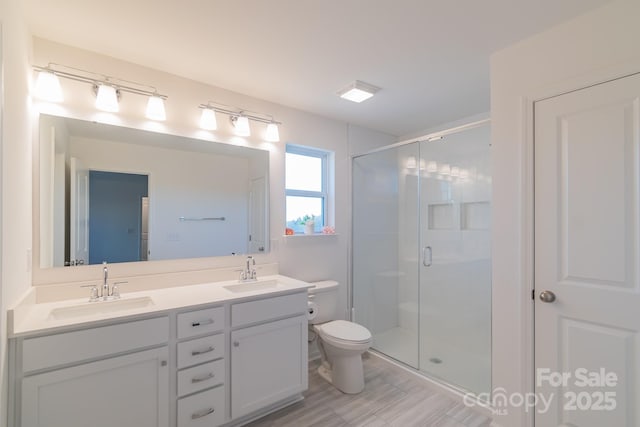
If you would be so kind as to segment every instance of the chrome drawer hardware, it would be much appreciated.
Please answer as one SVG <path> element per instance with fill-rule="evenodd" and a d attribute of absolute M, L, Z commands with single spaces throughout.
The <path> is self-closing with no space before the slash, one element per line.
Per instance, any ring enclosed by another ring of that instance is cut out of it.
<path fill-rule="evenodd" d="M 194 420 L 204 417 L 211 414 L 215 412 L 215 409 L 213 408 L 208 408 L 208 409 L 192 414 L 191 419 Z"/>
<path fill-rule="evenodd" d="M 199 377 L 192 378 L 192 381 L 191 381 L 193 384 L 201 382 L 206 381 L 215 377 L 214 373 L 209 373 L 209 374 Z"/>
<path fill-rule="evenodd" d="M 209 353 L 215 350 L 215 349 L 216 348 L 211 346 L 204 350 L 198 350 L 192 351 L 191 355 L 194 356 L 196 356 L 204 354 Z"/>
<path fill-rule="evenodd" d="M 202 326 L 212 324 L 215 322 L 214 319 L 209 319 L 201 321 L 193 322 L 192 323 L 191 327 L 195 327 Z"/>

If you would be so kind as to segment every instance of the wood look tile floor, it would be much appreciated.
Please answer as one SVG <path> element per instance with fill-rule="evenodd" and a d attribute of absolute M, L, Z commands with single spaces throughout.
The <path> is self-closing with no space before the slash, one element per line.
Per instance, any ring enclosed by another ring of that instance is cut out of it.
<path fill-rule="evenodd" d="M 304 394 L 304 400 L 246 425 L 252 427 L 388 427 L 488 427 L 491 422 L 490 418 L 439 392 L 426 382 L 398 367 L 376 356 L 364 354 L 365 388 L 362 393 L 355 395 L 343 394 L 319 376 L 317 372 L 318 361 L 309 362 L 309 388 Z"/>

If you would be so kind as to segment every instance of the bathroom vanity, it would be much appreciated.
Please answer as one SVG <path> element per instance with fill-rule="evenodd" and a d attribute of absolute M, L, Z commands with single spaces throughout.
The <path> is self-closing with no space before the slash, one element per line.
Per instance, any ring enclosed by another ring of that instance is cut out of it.
<path fill-rule="evenodd" d="M 300 400 L 307 385 L 307 289 L 310 284 L 275 274 L 254 282 L 227 281 L 126 293 L 118 300 L 87 303 L 86 299 L 39 303 L 29 298 L 10 311 L 10 425 L 26 427 L 64 427 L 90 425 L 96 427 L 180 427 L 240 425 L 274 410 Z"/>

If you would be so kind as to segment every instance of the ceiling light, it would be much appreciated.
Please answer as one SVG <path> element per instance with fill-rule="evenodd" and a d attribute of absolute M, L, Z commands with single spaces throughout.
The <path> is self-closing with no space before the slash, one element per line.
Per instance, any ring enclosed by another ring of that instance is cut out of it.
<path fill-rule="evenodd" d="M 166 114 L 165 110 L 164 101 L 162 97 L 155 95 L 150 96 L 148 101 L 146 113 L 146 117 L 152 120 L 161 121 L 166 121 Z"/>
<path fill-rule="evenodd" d="M 212 131 L 217 129 L 217 122 L 215 112 L 214 110 L 207 108 L 203 108 L 200 120 L 200 128 L 207 130 Z"/>
<path fill-rule="evenodd" d="M 246 137 L 250 136 L 250 129 L 248 117 L 241 115 L 238 116 L 231 116 L 231 121 L 234 126 L 236 130 L 236 135 Z"/>
<path fill-rule="evenodd" d="M 437 172 L 438 168 L 437 162 L 433 161 L 429 161 L 427 164 L 426 169 L 426 171 L 430 173 L 434 173 Z"/>
<path fill-rule="evenodd" d="M 348 100 L 358 103 L 370 98 L 377 92 L 381 89 L 380 88 L 361 81 L 357 80 L 351 84 L 337 93 L 341 97 Z"/>
<path fill-rule="evenodd" d="M 99 109 L 103 111 L 110 112 L 119 112 L 118 97 L 116 87 L 105 84 L 99 84 L 97 91 L 97 96 L 95 106 Z"/>
<path fill-rule="evenodd" d="M 267 123 L 266 135 L 265 137 L 267 142 L 276 142 L 280 141 L 278 125 L 275 123 L 269 123 L 268 125 Z"/>
<path fill-rule="evenodd" d="M 35 89 L 35 95 L 40 99 L 51 102 L 61 102 L 64 100 L 61 86 L 58 77 L 53 72 L 44 70 L 38 73 Z"/>

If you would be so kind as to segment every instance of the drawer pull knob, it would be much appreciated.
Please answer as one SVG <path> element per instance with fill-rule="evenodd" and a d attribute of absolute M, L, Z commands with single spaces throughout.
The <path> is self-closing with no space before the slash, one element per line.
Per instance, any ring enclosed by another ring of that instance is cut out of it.
<path fill-rule="evenodd" d="M 199 377 L 192 378 L 192 382 L 193 384 L 201 382 L 206 381 L 215 377 L 214 373 L 207 373 L 209 374 Z"/>
<path fill-rule="evenodd" d="M 207 319 L 200 321 L 192 322 L 192 327 L 195 327 L 209 325 L 214 323 L 214 319 Z"/>
<path fill-rule="evenodd" d="M 194 356 L 196 356 L 212 352 L 215 350 L 215 349 L 216 348 L 211 346 L 204 350 L 198 350 L 192 351 L 191 355 Z"/>
<path fill-rule="evenodd" d="M 202 418 L 215 412 L 215 409 L 213 408 L 208 408 L 208 409 L 192 414 L 191 419 L 194 420 L 201 418 Z"/>
<path fill-rule="evenodd" d="M 240 343 L 238 341 L 234 341 L 234 344 L 233 342 L 234 347 L 239 347 Z"/>

